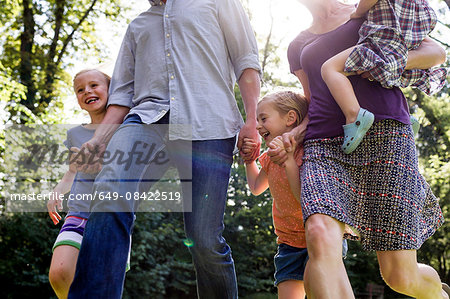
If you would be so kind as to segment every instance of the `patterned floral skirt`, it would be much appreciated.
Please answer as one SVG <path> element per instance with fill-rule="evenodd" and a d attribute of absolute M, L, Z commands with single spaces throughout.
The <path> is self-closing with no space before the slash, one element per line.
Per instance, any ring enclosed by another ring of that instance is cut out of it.
<path fill-rule="evenodd" d="M 304 145 L 304 161 L 301 168 L 302 206 L 303 216 L 305 221 L 312 215 L 317 213 L 328 215 L 348 225 L 357 230 L 364 249 L 377 251 L 417 249 L 445 222 L 437 199 L 431 191 L 429 186 L 418 171 L 418 163 L 411 126 L 392 120 L 383 120 L 373 125 L 357 149 L 350 156 L 341 151 L 342 137 L 327 139 L 307 140 Z"/>

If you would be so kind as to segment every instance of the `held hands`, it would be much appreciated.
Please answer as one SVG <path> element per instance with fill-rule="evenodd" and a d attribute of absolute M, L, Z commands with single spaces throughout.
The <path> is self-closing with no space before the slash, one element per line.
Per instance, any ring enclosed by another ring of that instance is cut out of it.
<path fill-rule="evenodd" d="M 284 134 L 273 139 L 269 145 L 268 156 L 270 157 L 271 161 L 283 167 L 285 166 L 285 162 L 289 159 L 293 157 L 297 143 L 294 135 L 292 131 Z"/>
<path fill-rule="evenodd" d="M 82 145 L 80 149 L 74 147 L 70 150 L 75 153 L 73 155 L 75 160 L 73 161 L 76 166 L 76 171 L 92 174 L 99 173 L 102 168 L 102 158 L 104 153 L 106 149 L 106 145 L 103 143 L 101 143 L 93 138 Z"/>
<path fill-rule="evenodd" d="M 284 147 L 283 140 L 281 136 L 277 136 L 270 142 L 269 147 L 272 148 L 277 149 L 275 148 L 281 149 L 285 149 Z M 287 153 L 288 157 L 290 153 L 288 151 Z M 292 151 L 291 152 L 292 154 Z"/>
<path fill-rule="evenodd" d="M 259 149 L 260 143 L 258 146 L 258 142 L 250 138 L 244 138 L 243 144 L 241 148 L 240 153 L 244 160 L 244 163 L 247 164 L 252 163 L 257 158 L 253 159 L 252 158 L 257 149 L 258 154 L 259 153 Z M 249 158 L 245 159 L 247 158 L 245 157 L 251 157 Z"/>
<path fill-rule="evenodd" d="M 244 161 L 244 163 L 249 164 L 257 159 L 259 155 L 261 142 L 260 137 L 256 129 L 256 121 L 250 121 L 248 119 L 242 128 L 239 133 L 238 142 L 237 146 Z M 247 144 L 244 149 L 245 140 L 247 140 Z"/>

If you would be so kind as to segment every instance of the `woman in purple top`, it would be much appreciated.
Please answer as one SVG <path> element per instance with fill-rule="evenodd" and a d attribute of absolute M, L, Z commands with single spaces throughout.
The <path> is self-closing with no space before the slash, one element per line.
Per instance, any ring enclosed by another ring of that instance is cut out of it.
<path fill-rule="evenodd" d="M 437 272 L 429 266 L 417 263 L 416 250 L 443 224 L 443 217 L 437 200 L 430 190 L 429 186 L 418 172 L 418 165 L 407 102 L 399 88 L 385 89 L 377 81 L 370 81 L 360 76 L 348 77 L 362 107 L 373 112 L 375 116 L 375 122 L 357 149 L 349 155 L 344 154 L 340 148 L 343 138 L 342 126 L 345 122 L 345 118 L 321 77 L 321 65 L 331 57 L 357 43 L 359 29 L 364 19 L 349 19 L 356 6 L 341 3 L 336 0 L 300 0 L 313 14 L 313 24 L 309 29 L 300 33 L 290 45 L 288 54 L 291 70 L 300 79 L 306 95 L 310 100 L 309 119 L 304 146 L 304 163 L 301 169 L 302 191 L 302 206 L 306 229 L 307 244 L 310 257 L 305 274 L 305 285 L 308 298 L 354 298 L 342 259 L 342 237 L 347 231 L 361 240 L 364 250 L 376 250 L 382 276 L 387 284 L 398 292 L 419 298 L 449 298 L 443 291 Z M 427 68 L 442 62 L 443 51 L 431 41 L 427 39 L 417 51 L 409 53 L 408 68 Z M 273 162 L 282 158 L 282 154 L 272 152 Z M 283 136 L 288 151 L 288 136 Z"/>

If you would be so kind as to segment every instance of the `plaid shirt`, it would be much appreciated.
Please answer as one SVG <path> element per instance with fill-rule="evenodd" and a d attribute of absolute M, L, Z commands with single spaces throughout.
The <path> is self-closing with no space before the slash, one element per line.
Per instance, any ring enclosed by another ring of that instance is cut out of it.
<path fill-rule="evenodd" d="M 447 72 L 443 67 L 429 70 L 405 70 L 408 52 L 418 47 L 426 36 L 434 29 L 437 21 L 436 14 L 425 0 L 379 0 L 367 15 L 367 19 L 359 31 L 360 37 L 357 48 L 351 53 L 346 63 L 345 71 L 369 71 L 371 75 L 385 87 L 390 88 L 394 86 L 405 87 L 411 85 L 416 87 L 428 94 L 438 91 L 444 85 Z"/>

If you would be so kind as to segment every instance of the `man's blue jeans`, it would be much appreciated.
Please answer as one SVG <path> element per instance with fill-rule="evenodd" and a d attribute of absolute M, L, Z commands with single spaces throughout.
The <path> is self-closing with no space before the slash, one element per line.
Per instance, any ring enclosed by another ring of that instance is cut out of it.
<path fill-rule="evenodd" d="M 151 130 L 140 124 L 138 116 L 132 116 L 116 131 L 108 146 L 108 151 L 113 153 L 119 150 L 128 154 L 136 141 L 145 141 L 154 145 L 160 150 L 169 152 L 171 160 L 175 162 L 181 177 L 192 179 L 192 184 L 187 184 L 183 191 L 183 196 L 192 193 L 192 212 L 184 212 L 185 233 L 192 245 L 189 249 L 192 255 L 197 277 L 197 289 L 199 298 L 237 298 L 237 287 L 235 270 L 230 248 L 222 236 L 224 225 L 223 220 L 235 138 L 201 141 L 167 141 L 165 126 L 153 126 Z M 91 206 L 92 213 L 87 223 L 79 256 L 74 280 L 70 289 L 69 298 L 120 298 L 122 294 L 129 243 L 134 222 L 133 201 L 119 200 L 115 204 L 96 200 Z M 145 179 L 148 175 L 154 177 L 161 173 L 152 173 L 152 166 L 136 163 L 127 169 L 124 164 L 111 163 L 104 165 L 94 184 L 94 192 L 117 192 L 121 195 L 143 189 L 142 184 L 136 177 Z M 183 155 L 182 146 L 192 147 L 192 157 Z M 130 205 L 127 212 L 122 212 L 125 205 Z M 168 117 L 164 117 L 160 123 L 166 123 Z M 161 166 L 154 171 L 162 172 Z M 145 188 L 150 187 L 146 183 Z"/>

